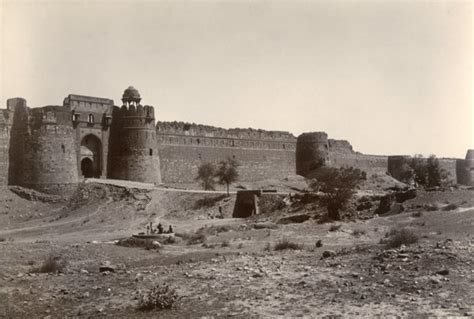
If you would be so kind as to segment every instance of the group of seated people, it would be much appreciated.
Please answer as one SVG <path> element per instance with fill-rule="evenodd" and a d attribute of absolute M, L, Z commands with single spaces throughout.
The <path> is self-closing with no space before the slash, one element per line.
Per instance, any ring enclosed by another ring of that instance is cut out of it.
<path fill-rule="evenodd" d="M 173 229 L 172 225 L 169 225 L 169 227 L 167 231 L 163 229 L 165 228 L 163 226 L 160 222 L 157 226 L 155 230 L 155 227 L 154 229 L 151 221 L 149 225 L 147 225 L 147 230 L 146 234 L 171 234 L 174 232 Z"/>

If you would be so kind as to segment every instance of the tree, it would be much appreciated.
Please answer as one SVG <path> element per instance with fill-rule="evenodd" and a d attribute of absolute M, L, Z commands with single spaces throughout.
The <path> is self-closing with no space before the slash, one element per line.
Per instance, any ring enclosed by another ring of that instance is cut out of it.
<path fill-rule="evenodd" d="M 428 158 L 427 163 L 427 183 L 428 187 L 432 187 L 441 186 L 442 178 L 443 180 L 444 171 L 440 168 L 439 164 L 439 160 L 437 159 L 435 155 L 432 155 Z"/>
<path fill-rule="evenodd" d="M 204 163 L 199 166 L 198 173 L 198 175 L 195 180 L 199 181 L 204 189 L 205 190 L 215 190 L 215 180 L 216 168 L 214 164 L 210 163 Z"/>
<path fill-rule="evenodd" d="M 417 184 L 428 188 L 441 186 L 442 182 L 446 177 L 446 172 L 440 168 L 439 161 L 434 154 L 427 159 L 418 154 L 414 156 L 410 164 L 413 171 L 414 179 Z"/>
<path fill-rule="evenodd" d="M 321 199 L 321 203 L 326 206 L 328 213 L 328 218 L 334 220 L 340 220 L 340 210 L 346 207 L 355 192 L 355 188 L 364 180 L 366 179 L 366 173 L 360 170 L 351 167 L 347 168 L 322 167 L 313 174 L 314 179 L 310 181 L 309 187 L 315 191 L 320 191 L 324 193 L 323 197 Z"/>
<path fill-rule="evenodd" d="M 227 187 L 227 194 L 229 197 L 229 185 L 236 181 L 238 178 L 238 174 L 237 167 L 239 166 L 238 162 L 234 159 L 233 159 L 229 157 L 227 159 L 219 162 L 217 171 L 215 175 L 217 177 L 219 184 L 226 185 Z"/>

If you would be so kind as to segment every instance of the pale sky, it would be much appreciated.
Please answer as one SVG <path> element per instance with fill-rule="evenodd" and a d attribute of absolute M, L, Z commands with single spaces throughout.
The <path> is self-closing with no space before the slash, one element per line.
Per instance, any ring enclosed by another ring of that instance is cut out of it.
<path fill-rule="evenodd" d="M 26 97 L 29 106 L 61 105 L 64 98 L 70 93 L 112 98 L 118 106 L 124 88 L 132 85 L 139 89 L 143 103 L 155 106 L 156 120 L 193 122 L 223 127 L 246 127 L 289 131 L 296 135 L 310 131 L 326 131 L 330 137 L 349 140 L 356 150 L 368 154 L 435 154 L 441 157 L 464 157 L 468 148 L 474 148 L 473 82 L 472 45 L 473 39 L 472 2 L 392 1 L 192 1 L 20 1 L 0 0 L 1 21 L 0 64 L 0 98 L 4 108 L 7 97 Z"/>

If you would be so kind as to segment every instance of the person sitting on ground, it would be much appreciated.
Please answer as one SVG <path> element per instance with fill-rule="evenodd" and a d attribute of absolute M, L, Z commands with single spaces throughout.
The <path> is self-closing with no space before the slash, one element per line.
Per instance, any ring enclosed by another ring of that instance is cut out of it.
<path fill-rule="evenodd" d="M 170 225 L 168 231 L 168 233 L 172 234 L 173 233 L 173 229 L 172 225 Z"/>
<path fill-rule="evenodd" d="M 160 234 L 164 233 L 163 232 L 163 227 L 160 222 L 157 227 L 159 235 Z"/>

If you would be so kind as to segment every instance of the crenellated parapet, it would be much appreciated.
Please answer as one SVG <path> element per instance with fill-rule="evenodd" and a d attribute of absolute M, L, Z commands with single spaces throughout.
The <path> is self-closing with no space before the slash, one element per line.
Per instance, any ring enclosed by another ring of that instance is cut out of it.
<path fill-rule="evenodd" d="M 70 115 L 70 110 L 61 106 L 48 106 L 40 108 L 27 108 L 26 102 L 14 105 L 14 113 L 11 131 L 11 140 L 9 154 L 10 162 L 8 179 L 10 185 L 17 185 L 35 189 L 42 192 L 56 194 L 64 194 L 73 191 L 78 182 L 77 167 L 77 162 L 75 154 L 75 145 L 74 132 Z"/>
<path fill-rule="evenodd" d="M 296 147 L 296 138 L 290 133 L 282 131 L 270 131 L 250 129 L 239 129 L 241 128 L 228 129 L 191 123 L 179 122 L 158 122 L 156 127 L 158 142 L 161 145 L 183 145 L 205 147 L 218 147 L 248 149 L 279 150 L 294 150 Z"/>

